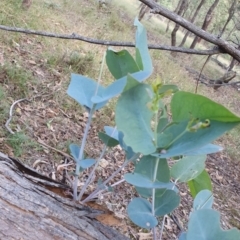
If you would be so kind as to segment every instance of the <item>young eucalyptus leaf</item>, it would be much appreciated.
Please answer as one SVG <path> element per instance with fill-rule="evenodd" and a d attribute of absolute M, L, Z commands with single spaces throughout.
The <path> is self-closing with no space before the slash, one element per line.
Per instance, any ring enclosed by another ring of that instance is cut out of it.
<path fill-rule="evenodd" d="M 139 21 L 136 17 L 133 25 L 137 27 L 136 36 L 136 47 L 139 51 L 141 56 L 142 63 L 144 71 L 149 71 L 151 74 L 153 70 L 152 61 L 149 52 L 148 48 L 147 37 L 146 29 L 144 27 Z M 140 60 L 136 61 L 139 63 Z"/>
<path fill-rule="evenodd" d="M 72 74 L 71 77 L 71 81 L 67 91 L 68 95 L 77 101 L 80 105 L 85 106 L 91 110 L 93 106 L 93 102 L 91 100 L 95 94 L 97 88 L 98 90 L 97 94 L 101 96 L 103 94 L 104 90 L 104 89 L 101 85 L 97 86 L 97 83 L 93 80 L 84 76 L 76 74 Z M 101 108 L 106 105 L 107 101 L 104 101 L 95 105 L 95 110 L 97 110 Z"/>
<path fill-rule="evenodd" d="M 208 119 L 217 121 L 227 123 L 231 122 L 240 123 L 240 118 L 234 114 L 230 112 L 227 108 L 205 97 L 200 95 L 182 91 L 178 91 L 180 92 L 175 93 L 172 99 L 171 104 L 172 117 L 174 122 L 180 122 L 191 118 Z"/>
<path fill-rule="evenodd" d="M 107 145 L 105 146 L 112 147 L 113 147 L 119 144 L 119 141 L 114 138 L 111 137 L 105 133 L 101 132 L 99 132 L 98 135 L 101 140 Z"/>
<path fill-rule="evenodd" d="M 218 152 L 223 150 L 224 149 L 220 146 L 212 144 L 208 144 L 204 146 L 195 150 L 190 151 L 185 153 L 185 155 L 192 155 L 190 156 L 205 154 L 210 154 Z"/>
<path fill-rule="evenodd" d="M 186 240 L 236 240 L 240 240 L 240 231 L 235 228 L 226 231 L 222 229 L 221 230 L 220 221 L 220 215 L 217 211 L 210 209 L 200 209 L 200 210 L 192 212 L 190 218 L 188 225 L 188 228 Z"/>
<path fill-rule="evenodd" d="M 107 51 L 106 57 L 106 61 L 108 68 L 111 73 L 115 78 L 115 79 L 119 79 L 127 75 L 129 74 L 127 73 L 132 73 L 140 71 L 140 70 L 138 66 L 133 58 L 127 50 L 115 51 L 109 48 Z"/>
<path fill-rule="evenodd" d="M 211 209 L 213 204 L 213 195 L 211 191 L 207 190 L 203 190 L 199 192 L 196 196 L 194 200 L 193 207 L 195 211 L 201 209 Z"/>
<path fill-rule="evenodd" d="M 190 191 L 190 192 L 194 199 L 198 193 L 202 190 L 207 189 L 211 191 L 212 191 L 211 179 L 210 178 L 209 174 L 208 174 L 205 169 L 201 174 L 196 177 L 196 178 L 189 181 L 188 180 L 188 184 Z"/>
<path fill-rule="evenodd" d="M 136 48 L 136 63 L 141 71 L 142 69 L 143 71 L 143 64 L 141 56 L 141 54 L 138 48 Z"/>
<path fill-rule="evenodd" d="M 81 168 L 85 169 L 90 167 L 96 163 L 96 160 L 94 159 L 82 159 L 84 160 L 80 160 L 78 163 L 78 164 Z"/>
<path fill-rule="evenodd" d="M 170 180 L 170 172 L 167 161 L 166 159 L 159 159 L 159 160 L 155 157 L 148 155 L 142 157 L 138 163 L 137 161 L 134 171 L 134 173 L 138 173 L 142 175 L 144 175 L 153 180 L 155 168 L 157 173 L 156 178 L 157 181 L 162 182 L 168 183 Z M 137 192 L 143 197 L 147 198 L 151 196 L 152 196 L 152 190 L 148 188 L 144 188 L 136 187 Z M 156 164 L 157 162 L 158 160 L 158 164 Z"/>
<path fill-rule="evenodd" d="M 170 182 L 166 183 L 157 181 L 157 180 L 153 182 L 152 179 L 151 179 L 144 175 L 137 173 L 131 174 L 133 173 L 128 173 L 124 175 L 124 179 L 129 183 L 135 186 L 144 188 L 167 189 L 172 189 L 176 186 L 174 184 Z"/>
<path fill-rule="evenodd" d="M 163 216 L 171 212 L 178 206 L 180 202 L 180 198 L 178 194 L 173 190 L 167 189 L 163 190 L 159 189 L 161 190 L 156 190 L 155 195 L 155 216 Z"/>
<path fill-rule="evenodd" d="M 201 174 L 205 167 L 206 155 L 200 155 L 198 156 L 188 156 L 184 157 L 172 166 L 171 171 L 171 177 L 180 182 L 186 182 L 197 177 L 200 173 Z"/>
<path fill-rule="evenodd" d="M 120 139 L 118 137 L 119 133 L 117 129 L 115 128 L 117 127 L 105 126 L 104 125 L 104 129 L 107 135 L 113 138 L 118 141 Z"/>
<path fill-rule="evenodd" d="M 118 135 L 119 143 L 123 150 L 125 151 L 126 155 L 126 159 L 128 160 L 132 158 L 136 153 L 133 151 L 131 147 L 126 145 L 124 141 L 123 142 L 124 134 L 120 131 L 119 130 Z"/>
<path fill-rule="evenodd" d="M 76 163 L 78 160 L 80 149 L 80 147 L 76 144 L 70 144 L 69 146 L 70 152 L 73 157 Z"/>
<path fill-rule="evenodd" d="M 182 232 L 179 237 L 178 240 L 187 240 L 187 233 L 186 232 Z"/>
<path fill-rule="evenodd" d="M 164 85 L 158 90 L 158 94 L 161 95 L 163 95 L 171 93 L 174 93 L 180 90 L 178 88 L 176 85 Z"/>
<path fill-rule="evenodd" d="M 216 121 L 212 119 L 209 127 L 199 129 L 195 132 L 185 131 L 188 123 L 186 121 L 178 123 L 175 123 L 166 128 L 167 129 L 158 135 L 158 147 L 165 150 L 164 152 L 160 150 L 159 154 L 152 154 L 162 158 L 166 158 L 183 155 L 191 155 L 200 148 L 202 148 L 219 137 L 226 132 L 230 130 L 239 123 L 233 122 L 225 123 Z M 213 150 L 217 150 L 216 148 Z"/>
<path fill-rule="evenodd" d="M 161 109 L 161 113 L 158 123 L 157 129 L 157 133 L 159 134 L 165 129 L 168 124 L 169 120 L 168 121 L 168 116 L 167 112 L 166 107 L 161 100 L 159 103 L 159 109 Z"/>
<path fill-rule="evenodd" d="M 123 90 L 126 84 L 126 78 L 123 78 L 123 79 L 115 81 L 107 87 L 102 89 L 104 90 L 102 91 L 97 93 L 97 95 L 92 97 L 91 100 L 94 103 L 99 104 L 103 102 L 107 101 L 116 96 L 120 94 Z"/>
<path fill-rule="evenodd" d="M 138 198 L 134 198 L 129 204 L 127 208 L 127 211 L 128 215 L 132 222 L 142 228 L 149 229 L 154 228 L 158 223 L 158 222 L 155 216 L 152 214 L 151 205 L 146 199 Z"/>
<path fill-rule="evenodd" d="M 118 130 L 123 132 L 124 136 L 124 141 L 127 145 L 132 147 L 133 151 L 136 152 L 142 153 L 145 155 L 155 152 L 156 148 L 153 141 L 154 139 L 154 134 L 151 128 L 151 121 L 153 113 L 147 106 L 148 102 L 150 101 L 150 97 L 148 91 L 151 91 L 148 85 L 139 83 L 138 85 L 122 93 L 117 103 L 116 110 L 116 123 Z"/>

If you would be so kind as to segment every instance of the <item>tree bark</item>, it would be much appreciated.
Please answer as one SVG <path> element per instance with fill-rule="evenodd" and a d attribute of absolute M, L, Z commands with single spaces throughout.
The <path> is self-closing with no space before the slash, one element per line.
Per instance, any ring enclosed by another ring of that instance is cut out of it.
<path fill-rule="evenodd" d="M 25 166 L 17 160 L 8 157 L 0 152 L 0 206 L 1 210 L 0 219 L 0 239 L 9 240 L 15 239 L 34 240 L 32 239 L 57 240 L 93 240 L 97 239 L 101 240 L 116 239 L 122 240 L 129 239 L 110 227 L 102 224 L 95 219 L 104 212 L 92 209 L 86 206 L 81 205 L 67 198 L 65 192 L 70 189 L 66 186 L 44 176 Z"/>
<path fill-rule="evenodd" d="M 205 2 L 207 0 L 201 0 L 201 2 L 199 4 L 192 17 L 190 20 L 191 23 L 195 23 L 194 22 L 201 8 Z M 190 32 L 191 31 L 187 31 L 180 45 L 178 46 L 181 47 L 182 47 L 186 41 L 188 36 L 189 36 Z"/>
<path fill-rule="evenodd" d="M 225 31 L 228 24 L 233 17 L 236 10 L 236 8 L 237 0 L 233 0 L 233 1 L 228 11 L 228 15 L 229 14 L 226 22 L 225 23 L 225 24 L 221 31 L 219 35 L 219 37 L 221 37 Z"/>
<path fill-rule="evenodd" d="M 180 4 L 179 2 L 180 6 L 179 9 L 176 13 L 177 15 L 182 16 L 183 16 L 186 9 L 188 5 L 188 1 L 186 0 L 180 0 Z M 176 34 L 180 26 L 179 24 L 175 24 L 175 26 L 171 34 L 171 44 L 172 46 L 176 46 Z"/>
<path fill-rule="evenodd" d="M 177 23 L 188 30 L 207 41 L 214 44 L 218 46 L 220 51 L 230 55 L 240 62 L 240 51 L 234 46 L 225 40 L 224 40 L 213 35 L 203 30 L 192 23 L 170 11 L 162 6 L 156 3 L 151 0 L 139 0 L 147 5 L 151 8 L 153 13 L 161 15 Z"/>
<path fill-rule="evenodd" d="M 202 30 L 204 30 L 205 31 L 208 27 L 211 22 L 213 16 L 213 12 L 217 5 L 218 5 L 219 1 L 220 0 L 215 0 L 214 2 L 209 9 L 205 17 L 205 19 L 202 26 Z M 190 47 L 191 48 L 195 48 L 195 47 L 198 41 L 199 43 L 201 39 L 202 38 L 200 38 L 197 36 L 196 36 L 193 41 Z"/>

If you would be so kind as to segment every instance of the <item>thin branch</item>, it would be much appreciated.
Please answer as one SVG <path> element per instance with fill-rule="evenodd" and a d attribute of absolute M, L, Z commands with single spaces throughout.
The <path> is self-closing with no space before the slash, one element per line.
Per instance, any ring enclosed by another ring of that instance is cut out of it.
<path fill-rule="evenodd" d="M 0 29 L 3 30 L 13 32 L 20 32 L 20 33 L 36 35 L 55 38 L 66 39 L 77 40 L 87 42 L 93 44 L 109 46 L 114 46 L 131 47 L 135 47 L 135 43 L 130 42 L 110 41 L 104 40 L 100 40 L 92 38 L 82 36 L 75 33 L 69 34 L 60 34 L 47 32 L 43 31 L 39 31 L 33 30 L 14 27 L 4 26 L 5 25 L 0 25 Z M 221 50 L 217 49 L 211 50 L 213 49 L 207 50 L 198 50 L 179 47 L 168 46 L 162 45 L 148 44 L 149 49 L 162 50 L 178 52 L 190 54 L 205 55 L 212 55 L 221 53 L 225 53 Z"/>
<path fill-rule="evenodd" d="M 151 0 L 138 0 L 141 2 L 145 4 L 152 9 L 152 13 L 158 14 L 167 18 L 173 21 L 188 30 L 205 40 L 218 46 L 222 51 L 223 52 L 228 54 L 232 56 L 232 57 L 240 62 L 240 51 L 234 46 L 230 44 L 226 41 L 218 37 L 203 30 L 187 20 L 173 12 L 165 8 L 159 4 Z"/>
<path fill-rule="evenodd" d="M 14 134 L 14 133 L 10 127 L 8 126 L 12 119 L 13 114 L 12 114 L 14 106 L 18 103 L 22 101 L 29 101 L 28 99 L 24 98 L 22 99 L 20 99 L 16 101 L 11 105 L 9 113 L 9 119 L 6 121 L 5 126 L 10 133 L 13 134 Z"/>

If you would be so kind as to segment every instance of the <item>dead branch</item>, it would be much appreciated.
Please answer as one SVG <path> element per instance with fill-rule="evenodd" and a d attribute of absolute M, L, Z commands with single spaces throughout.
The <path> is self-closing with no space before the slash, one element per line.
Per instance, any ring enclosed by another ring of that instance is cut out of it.
<path fill-rule="evenodd" d="M 185 28 L 205 40 L 218 46 L 221 51 L 230 55 L 235 59 L 240 62 L 240 52 L 236 47 L 232 45 L 228 42 L 222 39 L 203 30 L 187 20 L 173 12 L 170 11 L 152 0 L 140 0 L 141 2 L 145 4 L 152 9 L 152 13 L 158 14 L 163 16 L 171 20 Z"/>
<path fill-rule="evenodd" d="M 20 33 L 36 35 L 55 38 L 77 40 L 87 42 L 93 44 L 109 46 L 114 46 L 131 47 L 135 47 L 135 44 L 131 42 L 109 41 L 105 40 L 100 40 L 82 36 L 75 33 L 69 34 L 61 34 L 53 33 L 42 31 L 37 31 L 33 30 L 14 27 L 4 26 L 5 25 L 0 25 L 0 29 L 7 31 L 14 32 L 20 32 Z M 178 52 L 190 54 L 205 55 L 212 55 L 221 53 L 225 52 L 219 49 L 201 50 L 190 49 L 186 48 L 169 46 L 159 45 L 150 44 L 148 45 L 149 49 L 162 50 Z"/>

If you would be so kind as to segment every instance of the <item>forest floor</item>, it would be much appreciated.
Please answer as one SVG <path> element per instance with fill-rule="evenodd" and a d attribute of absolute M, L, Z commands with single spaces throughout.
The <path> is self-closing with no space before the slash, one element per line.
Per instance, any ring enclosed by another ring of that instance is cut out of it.
<path fill-rule="evenodd" d="M 54 179 L 70 184 L 71 174 L 74 170 L 74 163 L 69 153 L 68 147 L 70 143 L 77 143 L 81 141 L 88 114 L 66 94 L 72 71 L 81 74 L 97 79 L 105 47 L 79 41 L 57 39 L 25 34 L 7 32 L 0 30 L 0 123 L 2 127 L 0 131 L 0 151 L 12 157 L 18 158 L 29 166 Z M 69 4 L 62 0 L 48 2 L 39 0 L 34 2 L 28 11 L 22 10 L 19 1 L 17 5 L 14 0 L 4 0 L 0 2 L 1 24 L 50 32 L 70 34 L 75 33 L 84 36 L 98 39 L 128 41 L 134 42 L 135 30 L 132 23 L 137 10 L 136 4 L 127 5 L 121 2 L 123 6 L 113 5 L 99 9 L 95 1 L 82 1 L 83 7 L 79 6 L 79 1 L 74 0 Z M 222 152 L 208 156 L 206 168 L 211 177 L 215 199 L 214 208 L 221 212 L 221 222 L 224 229 L 235 227 L 240 228 L 240 135 L 240 126 L 215 142 L 226 149 Z M 165 83 L 177 84 L 180 89 L 193 92 L 196 82 L 183 66 L 190 66 L 199 72 L 207 57 L 177 54 L 173 57 L 170 53 L 161 51 L 151 50 L 154 66 L 154 73 L 151 79 L 159 75 Z M 106 223 L 114 227 L 132 239 L 151 239 L 151 233 L 136 227 L 128 220 L 125 209 L 129 202 L 136 194 L 132 186 L 124 182 L 116 187 L 113 192 L 99 196 L 97 202 L 115 213 L 117 221 L 110 220 Z M 98 158 L 103 145 L 98 138 L 98 132 L 103 130 L 104 125 L 114 126 L 114 100 L 104 109 L 96 113 L 92 125 L 85 152 L 88 157 Z M 181 205 L 174 213 L 175 220 L 169 216 L 165 220 L 165 228 L 163 239 L 175 239 L 182 229 L 186 229 L 186 224 L 192 205 L 192 199 L 185 185 L 180 185 Z M 224 105 L 240 116 L 240 92 L 231 87 L 222 87 L 217 91 L 200 84 L 198 92 Z M 106 178 L 124 162 L 123 152 L 116 146 L 113 150 L 108 151 L 97 170 L 95 180 Z M 170 41 L 162 26 L 152 26 L 155 20 L 143 21 L 148 31 L 149 43 L 167 45 Z M 205 73 L 213 78 L 219 77 L 224 71 L 213 62 L 206 68 Z M 104 85 L 112 81 L 110 74 L 105 68 L 103 72 Z M 10 106 L 14 107 L 9 125 L 13 133 L 3 127 L 9 118 Z M 123 173 L 130 171 L 134 167 L 130 165 L 115 178 L 113 182 L 120 180 Z M 89 172 L 82 175 L 82 181 L 86 178 Z M 91 185 L 87 191 L 91 192 L 95 186 Z M 68 178 L 64 177 L 67 171 Z M 83 185 L 79 180 L 79 186 Z"/>

